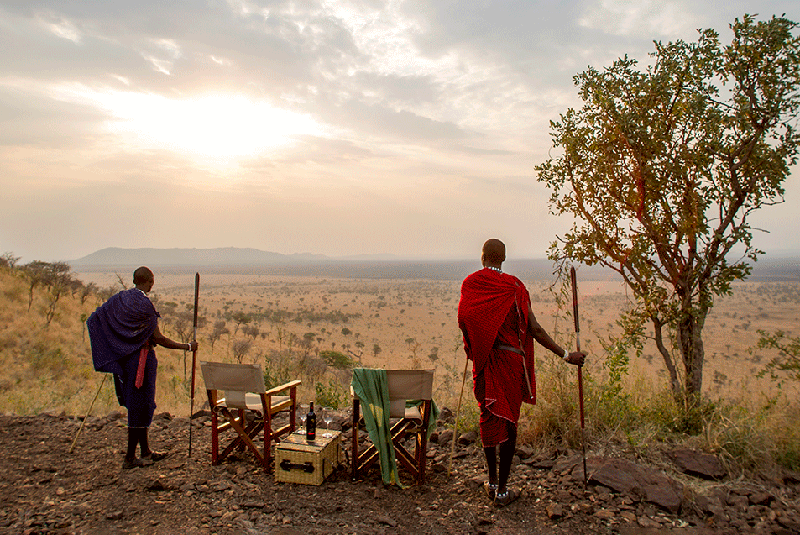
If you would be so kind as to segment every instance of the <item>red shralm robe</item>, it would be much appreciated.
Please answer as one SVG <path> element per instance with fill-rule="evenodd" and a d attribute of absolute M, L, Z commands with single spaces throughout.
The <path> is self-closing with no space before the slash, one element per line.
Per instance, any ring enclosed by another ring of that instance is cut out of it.
<path fill-rule="evenodd" d="M 519 420 L 521 402 L 535 403 L 534 344 L 528 329 L 528 319 L 530 308 L 530 297 L 523 283 L 514 276 L 486 268 L 469 275 L 462 284 L 458 313 L 459 326 L 464 336 L 464 346 L 468 358 L 473 361 L 474 394 L 481 407 L 481 434 L 485 447 L 490 447 L 506 439 L 506 427 L 498 418 L 514 424 Z M 524 355 L 495 348 L 501 328 L 503 332 L 501 343 L 511 345 L 524 351 Z"/>

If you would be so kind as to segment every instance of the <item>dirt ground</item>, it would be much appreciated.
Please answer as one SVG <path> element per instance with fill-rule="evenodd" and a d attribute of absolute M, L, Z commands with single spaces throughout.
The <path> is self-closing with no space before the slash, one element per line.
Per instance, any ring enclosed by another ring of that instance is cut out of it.
<path fill-rule="evenodd" d="M 483 458 L 475 444 L 459 446 L 451 477 L 445 471 L 450 448 L 431 443 L 428 481 L 423 486 L 384 487 L 375 469 L 360 481 L 351 482 L 346 462 L 320 486 L 279 483 L 246 456 L 213 467 L 210 462 L 210 430 L 202 417 L 194 421 L 192 458 L 188 457 L 188 419 L 157 414 L 150 435 L 153 448 L 170 452 L 166 459 L 148 467 L 122 470 L 122 455 L 126 434 L 125 419 L 120 412 L 89 418 L 72 454 L 68 452 L 81 422 L 63 415 L 41 415 L 34 417 L 0 416 L 0 533 L 163 534 L 345 534 L 469 534 L 738 533 L 742 532 L 791 533 L 800 525 L 792 523 L 799 488 L 776 490 L 783 498 L 767 508 L 726 509 L 724 524 L 687 506 L 679 515 L 669 514 L 649 504 L 592 485 L 585 491 L 582 482 L 567 473 L 524 460 L 513 469 L 512 484 L 523 492 L 521 498 L 504 509 L 493 506 L 483 493 Z M 787 496 L 794 498 L 794 505 L 785 501 Z"/>

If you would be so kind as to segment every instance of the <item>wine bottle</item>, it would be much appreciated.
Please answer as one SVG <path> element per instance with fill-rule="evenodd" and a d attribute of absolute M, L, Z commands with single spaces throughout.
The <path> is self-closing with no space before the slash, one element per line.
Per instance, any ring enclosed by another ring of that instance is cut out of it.
<path fill-rule="evenodd" d="M 314 412 L 314 405 L 311 401 L 309 411 L 306 416 L 306 439 L 309 441 L 314 441 L 316 437 L 316 415 Z"/>

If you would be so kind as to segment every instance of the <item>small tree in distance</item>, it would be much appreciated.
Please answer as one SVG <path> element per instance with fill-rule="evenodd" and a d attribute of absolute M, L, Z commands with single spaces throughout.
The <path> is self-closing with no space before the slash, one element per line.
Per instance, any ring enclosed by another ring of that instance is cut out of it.
<path fill-rule="evenodd" d="M 716 31 L 703 29 L 697 42 L 656 43 L 652 64 L 642 73 L 634 60 L 624 56 L 602 72 L 591 68 L 575 77 L 584 107 L 563 113 L 558 122 L 551 122 L 553 145 L 561 154 L 537 166 L 538 179 L 551 189 L 550 212 L 557 216 L 566 214 L 576 217 L 572 228 L 552 245 L 548 255 L 566 271 L 569 261 L 604 265 L 620 274 L 636 301 L 624 320 L 632 332 L 649 321 L 655 342 L 668 371 L 674 397 L 693 406 L 702 391 L 704 358 L 703 326 L 716 296 L 730 294 L 732 282 L 748 277 L 752 262 L 763 252 L 754 247 L 748 217 L 759 208 L 783 202 L 783 184 L 797 158 L 798 137 L 795 129 L 800 100 L 800 39 L 792 34 L 798 24 L 780 16 L 759 23 L 747 14 L 732 24 L 733 42 L 721 47 Z"/>

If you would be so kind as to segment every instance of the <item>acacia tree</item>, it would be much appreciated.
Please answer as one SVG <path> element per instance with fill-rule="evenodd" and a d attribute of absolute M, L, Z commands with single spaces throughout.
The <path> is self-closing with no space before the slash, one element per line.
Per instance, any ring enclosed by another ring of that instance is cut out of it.
<path fill-rule="evenodd" d="M 655 342 L 669 372 L 671 389 L 677 400 L 695 401 L 701 393 L 704 361 L 703 326 L 716 296 L 731 293 L 731 283 L 750 275 L 750 263 L 763 253 L 753 246 L 749 215 L 762 207 L 783 202 L 783 183 L 797 160 L 798 138 L 795 129 L 800 101 L 800 40 L 792 34 L 798 24 L 780 16 L 761 22 L 748 15 L 732 24 L 732 44 L 723 47 L 715 30 L 700 30 L 697 43 L 676 42 L 664 45 L 656 41 L 651 65 L 639 72 L 636 61 L 623 56 L 602 72 L 590 68 L 574 78 L 584 107 L 569 110 L 550 126 L 553 145 L 561 153 L 537 166 L 538 180 L 551 188 L 550 213 L 574 215 L 573 227 L 550 246 L 549 257 L 566 270 L 568 260 L 609 267 L 619 273 L 634 295 L 634 305 L 623 320 L 633 331 L 650 322 Z"/>

